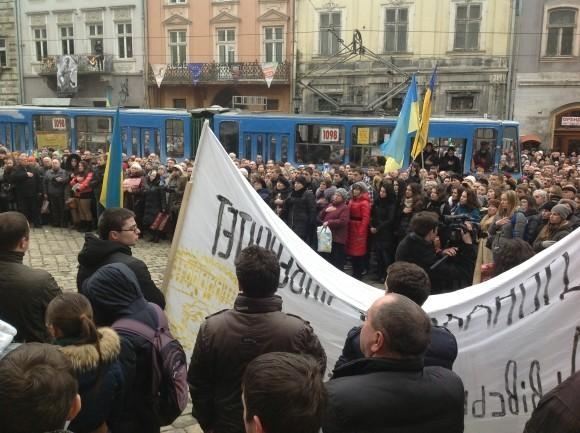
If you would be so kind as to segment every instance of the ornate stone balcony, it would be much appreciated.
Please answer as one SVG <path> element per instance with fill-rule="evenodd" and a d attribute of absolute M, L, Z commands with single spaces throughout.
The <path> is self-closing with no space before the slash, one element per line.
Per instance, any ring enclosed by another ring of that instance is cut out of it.
<path fill-rule="evenodd" d="M 168 65 L 162 83 L 166 85 L 181 85 L 186 84 L 193 85 L 196 78 L 196 83 L 205 84 L 248 83 L 254 84 L 265 81 L 261 63 L 255 62 L 221 64 L 213 62 L 209 63 L 196 64 L 197 68 L 190 67 L 191 64 Z M 283 62 L 278 65 L 272 84 L 289 84 L 291 73 L 291 62 Z M 151 66 L 149 69 L 149 84 L 155 84 L 155 78 Z M 195 78 L 193 70 L 198 71 Z"/>

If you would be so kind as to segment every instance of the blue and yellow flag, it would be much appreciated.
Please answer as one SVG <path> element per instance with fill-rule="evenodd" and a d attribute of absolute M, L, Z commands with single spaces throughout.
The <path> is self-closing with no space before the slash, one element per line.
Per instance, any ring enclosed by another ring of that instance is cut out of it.
<path fill-rule="evenodd" d="M 100 198 L 100 203 L 106 208 L 119 207 L 123 207 L 123 197 L 122 184 L 123 180 L 122 157 L 122 152 L 121 133 L 119 108 L 117 108 L 114 123 L 112 139 L 107 155 L 107 160 Z"/>
<path fill-rule="evenodd" d="M 411 82 L 404 100 L 403 105 L 399 114 L 396 126 L 388 141 L 381 145 L 382 154 L 388 157 L 385 166 L 385 173 L 397 170 L 402 167 L 409 133 L 417 131 L 419 124 L 419 112 L 417 92 L 417 86 L 415 77 L 413 74 Z"/>
<path fill-rule="evenodd" d="M 419 130 L 416 136 L 411 154 L 412 159 L 416 159 L 423 151 L 427 143 L 432 104 L 431 103 L 435 85 L 436 83 L 436 79 L 437 67 L 435 67 L 433 71 L 429 85 L 424 98 L 421 120 Z"/>

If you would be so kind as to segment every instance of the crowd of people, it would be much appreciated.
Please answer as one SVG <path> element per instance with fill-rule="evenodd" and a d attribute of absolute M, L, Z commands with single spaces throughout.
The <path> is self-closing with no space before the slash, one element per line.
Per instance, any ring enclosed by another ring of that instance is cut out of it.
<path fill-rule="evenodd" d="M 131 248 L 147 230 L 152 241 L 171 234 L 171 220 L 176 218 L 191 164 L 167 160 L 163 166 L 154 154 L 145 159 L 125 158 L 125 208 L 100 209 L 98 202 L 105 160 L 104 155 L 46 152 L 46 157 L 13 156 L 0 147 L 0 201 L 0 433 L 27 433 L 69 431 L 77 433 L 157 433 L 181 413 L 190 394 L 193 415 L 205 433 L 312 433 L 387 432 L 462 432 L 464 428 L 464 392 L 462 380 L 452 369 L 459 349 L 455 337 L 446 328 L 433 325 L 421 307 L 430 294 L 454 290 L 505 271 L 558 241 L 579 226 L 577 155 L 530 153 L 523 155 L 523 177 L 487 172 L 484 158 L 473 174 L 466 177 L 433 164 L 457 165 L 452 154 L 438 160 L 426 154 L 407 170 L 386 174 L 378 167 L 335 166 L 321 171 L 315 167 L 242 160 L 230 155 L 256 191 L 301 239 L 316 250 L 319 226 L 332 232 L 332 249 L 320 254 L 342 271 L 349 264 L 355 279 L 372 273 L 385 284 L 385 293 L 361 316 L 362 324 L 348 331 L 340 360 L 328 371 L 327 356 L 311 324 L 290 312 L 283 312 L 282 298 L 277 295 L 281 268 L 275 253 L 254 244 L 242 250 L 234 261 L 239 293 L 232 308 L 211 314 L 200 327 L 189 365 L 179 342 L 171 335 L 165 312 L 165 297 L 151 278 L 146 264 L 131 255 Z M 30 243 L 30 227 L 46 223 L 88 231 L 78 259 L 77 293 L 63 293 L 50 273 L 22 264 Z M 526 428 L 528 433 L 546 431 L 577 432 L 579 422 L 569 408 L 578 405 L 578 372 L 540 400 Z M 164 228 L 158 220 L 160 214 L 168 217 Z"/>

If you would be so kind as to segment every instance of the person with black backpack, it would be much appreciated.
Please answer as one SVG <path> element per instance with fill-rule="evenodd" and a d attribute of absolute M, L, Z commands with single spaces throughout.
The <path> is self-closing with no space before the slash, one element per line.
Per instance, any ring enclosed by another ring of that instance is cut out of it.
<path fill-rule="evenodd" d="M 169 330 L 167 319 L 160 307 L 145 300 L 134 272 L 126 264 L 116 263 L 103 266 L 84 282 L 81 291 L 90 301 L 94 312 L 94 321 L 99 326 L 111 326 L 121 336 L 121 352 L 120 359 L 126 378 L 126 386 L 127 392 L 124 399 L 124 406 L 119 424 L 121 433 L 160 433 L 160 427 L 171 424 L 184 410 L 188 400 L 188 396 L 186 356 L 179 342 L 173 338 Z"/>

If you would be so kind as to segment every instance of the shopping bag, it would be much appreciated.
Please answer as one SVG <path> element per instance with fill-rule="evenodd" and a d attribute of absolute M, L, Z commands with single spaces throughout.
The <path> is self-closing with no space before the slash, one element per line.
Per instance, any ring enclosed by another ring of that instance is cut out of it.
<path fill-rule="evenodd" d="M 332 249 L 332 235 L 331 230 L 324 226 L 317 227 L 317 232 L 318 246 L 317 251 L 323 253 L 330 253 Z"/>
<path fill-rule="evenodd" d="M 43 214 L 44 215 L 49 213 L 49 204 L 50 206 L 49 200 L 45 199 L 46 200 L 43 200 L 41 208 L 41 214 Z"/>
<path fill-rule="evenodd" d="M 163 231 L 165 228 L 167 224 L 169 217 L 169 213 L 159 212 L 156 216 L 156 217 L 153 223 L 151 224 L 150 229 L 152 230 L 156 230 Z"/>

